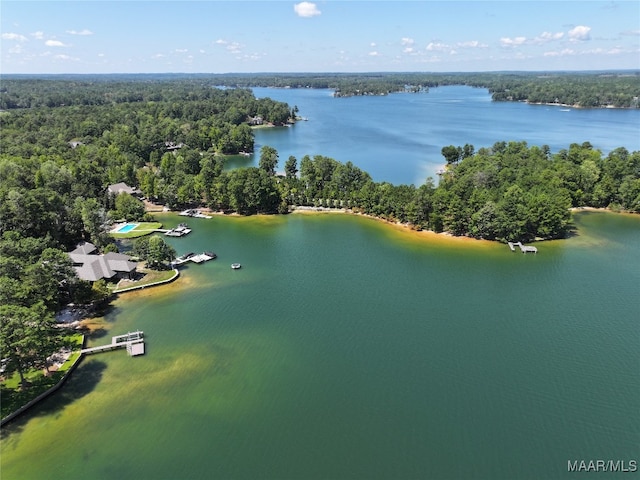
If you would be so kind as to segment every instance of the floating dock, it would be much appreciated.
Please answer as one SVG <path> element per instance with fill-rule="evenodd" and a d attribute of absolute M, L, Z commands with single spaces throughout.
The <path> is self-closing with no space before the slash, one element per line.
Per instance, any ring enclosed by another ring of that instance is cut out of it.
<path fill-rule="evenodd" d="M 515 248 L 518 247 L 522 252 L 523 253 L 537 253 L 537 248 L 532 246 L 528 246 L 524 245 L 520 242 L 508 242 L 508 245 L 511 251 L 515 251 Z"/>
<path fill-rule="evenodd" d="M 201 254 L 197 254 L 190 252 L 177 258 L 171 263 L 174 268 L 185 263 L 189 262 L 193 262 L 198 264 L 217 258 L 216 254 L 212 252 L 202 252 Z"/>
<path fill-rule="evenodd" d="M 186 224 L 182 223 L 183 224 L 180 224 L 176 227 L 172 229 L 168 230 L 164 232 L 165 236 L 176 237 L 180 237 L 188 234 L 192 231 Z"/>
<path fill-rule="evenodd" d="M 200 210 L 190 209 L 186 209 L 188 210 L 181 211 L 178 215 L 198 218 L 202 218 L 209 219 L 213 217 L 203 214 Z"/>
<path fill-rule="evenodd" d="M 81 350 L 81 354 L 87 355 L 109 351 L 121 348 L 125 348 L 130 356 L 136 356 L 145 354 L 144 339 L 144 335 L 142 331 L 137 331 L 135 332 L 130 332 L 126 334 L 112 337 L 111 343 L 109 344 L 83 349 Z"/>

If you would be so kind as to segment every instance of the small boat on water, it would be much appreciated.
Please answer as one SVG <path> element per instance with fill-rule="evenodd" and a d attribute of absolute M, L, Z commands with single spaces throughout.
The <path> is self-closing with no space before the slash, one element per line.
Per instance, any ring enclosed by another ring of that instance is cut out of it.
<path fill-rule="evenodd" d="M 235 269 L 239 269 L 241 268 L 241 264 L 239 263 L 233 263 L 232 265 L 231 263 L 231 268 L 235 270 Z"/>
<path fill-rule="evenodd" d="M 217 254 L 215 252 L 209 251 L 202 252 L 212 259 L 213 259 L 217 258 Z"/>

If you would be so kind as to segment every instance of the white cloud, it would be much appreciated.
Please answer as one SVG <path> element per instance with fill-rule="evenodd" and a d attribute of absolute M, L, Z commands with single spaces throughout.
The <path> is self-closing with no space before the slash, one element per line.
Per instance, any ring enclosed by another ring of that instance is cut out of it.
<path fill-rule="evenodd" d="M 238 53 L 242 50 L 242 46 L 240 43 L 236 42 L 234 42 L 227 44 L 226 47 L 227 50 L 232 53 Z"/>
<path fill-rule="evenodd" d="M 294 10 L 298 16 L 306 18 L 316 16 L 321 14 L 321 12 L 314 3 L 304 1 L 300 3 L 294 5 Z"/>
<path fill-rule="evenodd" d="M 63 42 L 56 40 L 47 40 L 45 43 L 46 46 L 53 47 L 63 47 L 68 46 L 63 43 Z"/>
<path fill-rule="evenodd" d="M 590 40 L 590 32 L 591 28 L 586 26 L 576 26 L 568 32 L 569 39 L 572 41 L 583 41 Z"/>
<path fill-rule="evenodd" d="M 243 47 L 243 45 L 237 42 L 230 42 L 226 40 L 222 39 L 215 40 L 215 44 L 220 45 L 225 47 L 228 52 L 235 54 L 240 53 Z"/>
<path fill-rule="evenodd" d="M 2 33 L 1 38 L 7 40 L 19 41 L 22 42 L 27 41 L 26 37 L 20 34 L 14 33 Z"/>
<path fill-rule="evenodd" d="M 549 32 L 544 32 L 538 36 L 534 38 L 533 43 L 540 44 L 541 44 L 562 39 L 564 37 L 564 33 L 562 32 L 553 33 Z"/>
<path fill-rule="evenodd" d="M 446 44 L 440 43 L 436 43 L 432 42 L 427 45 L 426 49 L 429 51 L 446 51 L 450 50 L 450 46 Z"/>
<path fill-rule="evenodd" d="M 567 48 L 559 51 L 555 51 L 545 52 L 543 55 L 547 57 L 559 57 L 571 55 L 575 55 L 576 53 L 573 49 L 569 49 Z"/>
<path fill-rule="evenodd" d="M 184 53 L 188 52 L 188 49 L 175 49 L 175 52 L 180 53 Z"/>
<path fill-rule="evenodd" d="M 73 30 L 67 30 L 66 33 L 73 35 L 78 35 L 82 36 L 93 35 L 93 32 L 87 29 L 84 29 L 79 31 Z"/>
<path fill-rule="evenodd" d="M 58 54 L 53 56 L 53 59 L 57 60 L 66 61 L 77 61 L 80 59 L 72 57 L 62 54 Z"/>
<path fill-rule="evenodd" d="M 380 52 L 375 51 L 369 52 L 368 56 L 369 55 L 370 56 L 377 56 L 381 55 L 378 53 Z"/>
<path fill-rule="evenodd" d="M 40 31 L 37 31 L 31 34 L 34 38 L 38 40 L 42 40 L 44 37 L 44 32 Z"/>
<path fill-rule="evenodd" d="M 500 39 L 500 43 L 504 46 L 510 47 L 513 46 L 517 46 L 525 44 L 527 40 L 526 37 L 521 36 L 513 38 L 503 37 Z"/>
<path fill-rule="evenodd" d="M 404 48 L 402 49 L 403 53 L 410 54 L 414 53 L 414 47 L 415 41 L 411 38 L 407 37 L 403 37 L 402 39 L 401 37 L 401 44 Z"/>
<path fill-rule="evenodd" d="M 464 48 L 486 48 L 489 46 L 476 40 L 471 40 L 473 41 L 459 42 L 457 43 L 457 47 Z"/>
<path fill-rule="evenodd" d="M 621 31 L 621 35 L 630 36 L 640 36 L 640 29 L 635 29 L 637 30 L 629 30 L 622 32 Z"/>
<path fill-rule="evenodd" d="M 376 43 L 375 42 L 371 42 L 370 45 L 370 47 L 374 48 L 376 47 Z"/>

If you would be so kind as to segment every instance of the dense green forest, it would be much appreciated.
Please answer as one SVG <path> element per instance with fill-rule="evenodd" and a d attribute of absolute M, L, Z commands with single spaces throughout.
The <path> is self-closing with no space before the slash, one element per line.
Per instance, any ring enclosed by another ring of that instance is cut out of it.
<path fill-rule="evenodd" d="M 532 103 L 554 103 L 585 107 L 640 108 L 640 71 L 614 71 L 610 72 L 501 72 L 479 73 L 338 73 L 316 74 L 308 73 L 286 74 L 216 74 L 58 75 L 33 77 L 26 75 L 4 76 L 0 90 L 0 109 L 27 108 L 32 106 L 89 105 L 101 105 L 109 103 L 154 101 L 184 98 L 185 94 L 196 96 L 203 85 L 223 86 L 237 88 L 266 87 L 289 88 L 324 88 L 333 90 L 336 97 L 360 95 L 384 95 L 396 92 L 420 92 L 432 87 L 451 85 L 465 85 L 488 89 L 494 101 L 526 101 Z M 158 85 L 164 83 L 174 85 L 172 93 Z M 110 92 L 104 92 L 105 81 L 111 85 Z M 69 84 L 76 88 L 68 89 Z M 281 118 L 272 121 L 285 121 Z"/>
<path fill-rule="evenodd" d="M 286 212 L 291 205 L 317 205 L 346 207 L 424 228 L 484 238 L 507 239 L 553 238 L 565 234 L 567 217 L 552 226 L 531 216 L 544 214 L 540 206 L 557 207 L 560 212 L 572 206 L 588 205 L 638 211 L 638 153 L 619 148 L 605 157 L 588 144 L 576 145 L 552 155 L 546 146 L 531 146 L 521 143 L 498 144 L 475 151 L 473 146 L 443 146 L 442 153 L 449 166 L 436 187 L 431 179 L 420 187 L 373 182 L 368 174 L 356 166 L 319 155 L 283 161 L 285 177 L 275 176 L 279 153 L 268 147 L 262 149 L 259 167 L 224 171 L 224 154 L 253 149 L 253 135 L 249 123 L 257 115 L 274 124 L 288 122 L 299 110 L 267 98 L 258 100 L 245 88 L 215 88 L 203 81 L 177 79 L 121 81 L 38 80 L 28 79 L 17 91 L 30 91 L 24 107 L 2 112 L 2 140 L 0 154 L 0 233 L 16 231 L 27 237 L 50 238 L 66 249 L 82 238 L 105 244 L 88 212 L 102 211 L 127 216 L 105 193 L 106 185 L 122 182 L 138 186 L 146 197 L 174 208 L 203 205 L 226 212 L 236 211 L 244 214 Z M 513 202 L 520 202 L 529 216 L 522 226 L 507 226 L 505 195 L 510 188 Z M 480 215 L 491 216 L 495 213 L 501 228 L 482 229 L 476 224 Z M 12 93 L 12 86 L 3 84 L 3 88 Z"/>
<path fill-rule="evenodd" d="M 547 146 L 530 146 L 523 142 L 501 142 L 477 149 L 472 145 L 442 147 L 442 154 L 447 165 L 438 183 L 429 178 L 420 186 L 374 182 L 369 174 L 349 162 L 345 163 L 320 155 L 281 160 L 277 151 L 269 146 L 261 147 L 259 166 L 224 170 L 224 153 L 254 149 L 251 124 L 257 116 L 277 125 L 289 121 L 299 109 L 270 99 L 257 99 L 245 88 L 213 88 L 211 81 L 188 79 L 91 81 L 85 78 L 68 80 L 3 80 L 2 133 L 0 147 L 0 339 L 3 355 L 12 356 L 7 371 L 23 371 L 43 365 L 45 357 L 61 344 L 52 322 L 55 312 L 69 301 L 81 303 L 106 298 L 105 284 L 78 281 L 65 253 L 81 240 L 91 241 L 104 251 L 117 249 L 106 231 L 111 221 L 118 218 L 142 219 L 146 214 L 141 201 L 124 193 L 114 198 L 105 190 L 109 184 L 124 182 L 139 187 L 145 197 L 173 208 L 205 206 L 218 211 L 246 214 L 288 212 L 293 206 L 339 207 L 410 225 L 414 228 L 503 241 L 561 238 L 571 229 L 569 207 L 592 206 L 640 212 L 640 153 L 618 148 L 605 156 L 588 143 L 573 144 L 553 155 Z M 285 174 L 276 174 L 280 163 Z"/>

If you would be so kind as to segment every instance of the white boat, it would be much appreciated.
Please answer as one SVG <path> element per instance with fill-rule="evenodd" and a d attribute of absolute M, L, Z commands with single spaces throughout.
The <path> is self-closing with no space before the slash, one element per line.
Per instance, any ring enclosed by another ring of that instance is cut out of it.
<path fill-rule="evenodd" d="M 239 269 L 241 268 L 241 264 L 239 263 L 233 263 L 232 265 L 231 263 L 231 268 L 235 270 L 235 269 Z"/>

